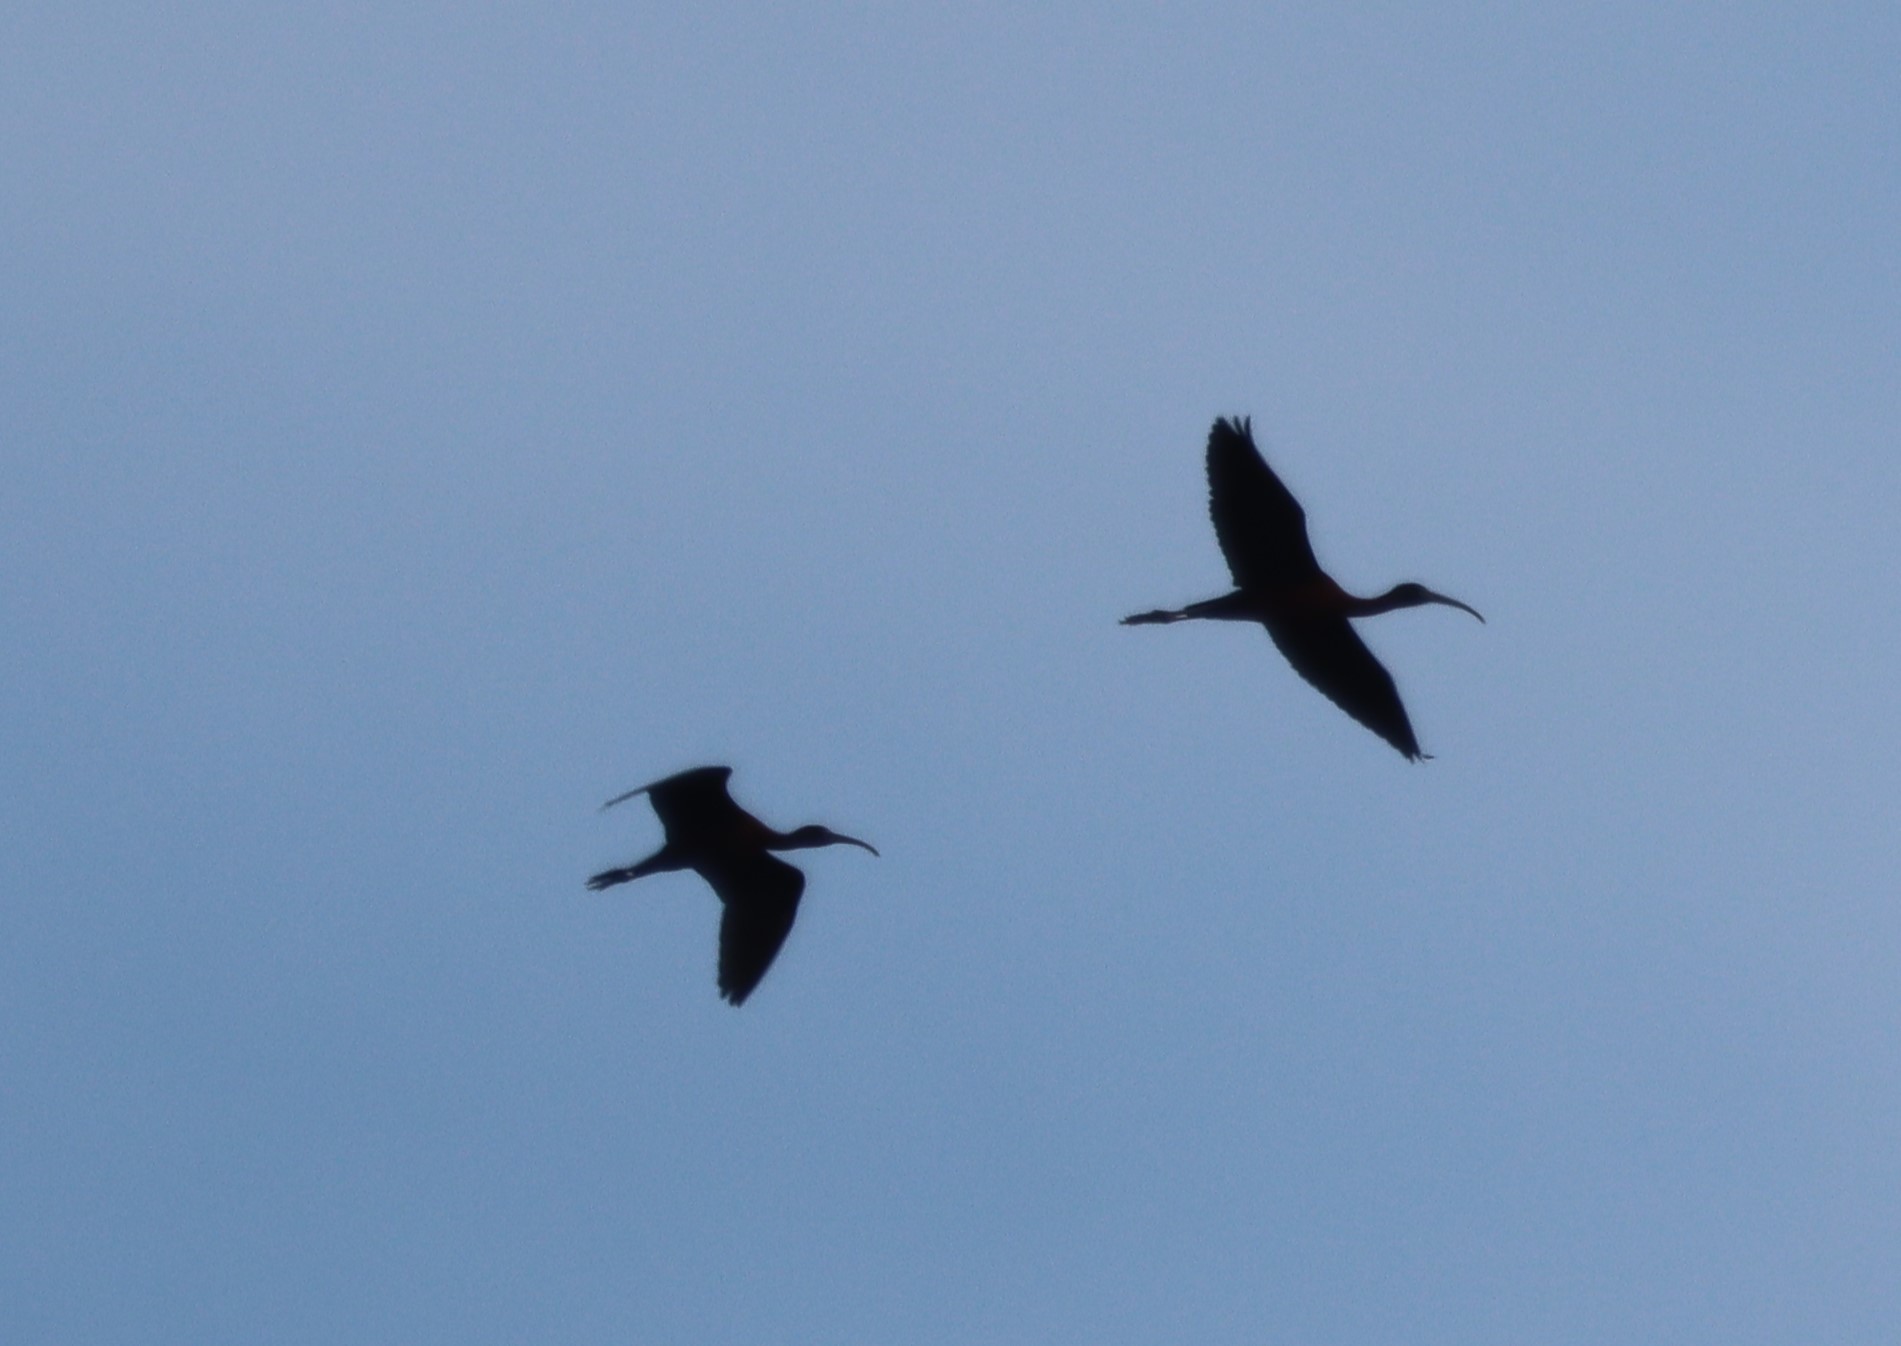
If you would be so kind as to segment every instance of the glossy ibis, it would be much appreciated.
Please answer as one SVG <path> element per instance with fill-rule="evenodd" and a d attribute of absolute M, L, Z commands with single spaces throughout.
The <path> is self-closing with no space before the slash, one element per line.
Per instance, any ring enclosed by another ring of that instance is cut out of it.
<path fill-rule="evenodd" d="M 1125 625 L 1167 623 L 1196 618 L 1260 622 L 1296 672 L 1351 716 L 1412 760 L 1424 758 L 1391 676 L 1355 632 L 1348 619 L 1433 603 L 1456 607 L 1484 621 L 1475 608 L 1416 583 L 1403 583 L 1374 598 L 1350 595 L 1319 567 L 1308 537 L 1304 510 L 1268 465 L 1254 443 L 1249 419 L 1218 419 L 1210 432 L 1206 455 L 1212 522 L 1235 584 L 1234 592 L 1174 610 L 1155 610 L 1123 618 Z"/>
<path fill-rule="evenodd" d="M 710 885 L 723 904 L 717 981 L 722 997 L 736 1006 L 742 1004 L 763 978 L 791 930 L 805 882 L 802 872 L 769 852 L 848 843 L 878 854 L 870 844 L 815 824 L 780 834 L 738 806 L 727 791 L 730 766 L 703 766 L 673 775 L 608 800 L 603 809 L 646 793 L 665 830 L 665 842 L 657 852 L 632 866 L 604 871 L 589 878 L 587 888 L 597 891 L 659 872 L 693 870 Z"/>

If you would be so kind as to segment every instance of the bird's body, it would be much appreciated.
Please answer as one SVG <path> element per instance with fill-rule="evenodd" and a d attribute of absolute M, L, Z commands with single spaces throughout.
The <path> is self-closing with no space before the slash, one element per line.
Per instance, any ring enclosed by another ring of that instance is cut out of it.
<path fill-rule="evenodd" d="M 611 799 L 603 809 L 646 793 L 666 832 L 661 850 L 632 866 L 604 871 L 589 878 L 587 886 L 595 891 L 660 872 L 694 870 L 710 885 L 723 904 L 717 983 L 723 997 L 736 1006 L 744 1002 L 767 972 L 792 927 L 805 883 L 803 873 L 770 852 L 847 843 L 878 853 L 867 843 L 814 824 L 780 834 L 735 804 L 727 790 L 731 767 L 707 766 L 681 772 Z"/>
<path fill-rule="evenodd" d="M 1248 419 L 1218 419 L 1209 436 L 1207 455 L 1211 519 L 1236 587 L 1231 593 L 1180 608 L 1139 613 L 1123 619 L 1124 625 L 1158 624 L 1198 618 L 1260 622 L 1298 674 L 1412 761 L 1423 756 L 1391 676 L 1355 633 L 1349 619 L 1430 603 L 1450 605 L 1480 617 L 1471 607 L 1412 582 L 1373 597 L 1350 595 L 1320 568 L 1308 538 L 1304 510 L 1265 462 L 1253 440 Z"/>

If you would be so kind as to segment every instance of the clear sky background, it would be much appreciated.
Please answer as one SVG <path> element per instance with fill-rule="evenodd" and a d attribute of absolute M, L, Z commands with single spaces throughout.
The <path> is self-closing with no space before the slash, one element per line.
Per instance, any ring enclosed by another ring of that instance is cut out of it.
<path fill-rule="evenodd" d="M 1892 4 L 1300 5 L 17 4 L 0 16 L 0 809 L 0 1338 L 11 1343 L 1887 1343 L 1901 1318 L 1901 648 L 1894 583 L 1901 572 L 1901 13 Z M 1309 511 L 1320 559 L 1351 589 L 1418 578 L 1485 611 L 1416 610 L 1366 622 L 1436 760 L 1413 767 L 1298 681 L 1257 629 L 1213 624 L 1122 630 L 1119 616 L 1222 591 L 1200 460 L 1211 419 L 1242 412 Z M 700 762 L 734 763 L 736 797 L 780 827 L 817 819 L 881 847 L 811 852 L 801 923 L 756 997 L 736 1012 L 714 993 L 715 899 L 689 874 L 592 896 L 582 880 L 658 844 L 651 811 L 600 799 Z"/>

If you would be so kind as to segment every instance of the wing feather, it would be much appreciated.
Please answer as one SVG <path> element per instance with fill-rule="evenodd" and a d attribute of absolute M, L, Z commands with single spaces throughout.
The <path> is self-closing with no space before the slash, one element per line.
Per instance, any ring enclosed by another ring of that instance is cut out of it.
<path fill-rule="evenodd" d="M 723 997 L 735 1006 L 742 1004 L 758 985 L 778 955 L 794 923 L 806 879 L 797 868 L 761 850 L 700 870 L 723 903 L 718 964 L 718 986 Z"/>
<path fill-rule="evenodd" d="M 677 834 L 682 837 L 742 812 L 730 796 L 726 784 L 733 770 L 726 766 L 705 766 L 687 770 L 623 793 L 601 806 L 606 809 L 644 793 L 648 795 L 653 809 L 672 840 Z"/>
<path fill-rule="evenodd" d="M 1217 538 L 1238 589 L 1271 590 L 1320 577 L 1321 572 L 1309 542 L 1304 509 L 1267 464 L 1255 444 L 1248 418 L 1218 420 L 1210 432 L 1206 457 L 1210 492 L 1210 512 Z"/>
<path fill-rule="evenodd" d="M 1371 730 L 1412 761 L 1423 756 L 1392 677 L 1355 632 L 1347 618 L 1332 616 L 1264 622 L 1273 641 L 1297 673 L 1354 719 Z"/>

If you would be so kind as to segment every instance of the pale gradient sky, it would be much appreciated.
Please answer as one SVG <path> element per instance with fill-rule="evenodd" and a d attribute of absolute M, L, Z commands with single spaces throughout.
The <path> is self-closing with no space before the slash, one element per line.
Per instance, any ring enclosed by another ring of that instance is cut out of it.
<path fill-rule="evenodd" d="M 1901 570 L 1901 11 L 1884 4 L 790 6 L 26 4 L 0 16 L 0 809 L 0 1339 L 12 1343 L 1339 1343 L 1887 1343 L 1901 1317 L 1901 643 L 1893 585 Z M 1257 630 L 1203 624 L 1125 631 L 1119 616 L 1222 589 L 1200 463 L 1209 422 L 1247 412 L 1348 588 L 1418 579 L 1474 603 L 1489 625 L 1435 608 L 1366 623 L 1436 761 L 1413 767 L 1298 681 Z M 585 875 L 654 847 L 651 814 L 597 802 L 681 766 L 725 761 L 739 799 L 779 826 L 822 820 L 882 850 L 810 852 L 801 922 L 760 992 L 736 1012 L 713 989 L 714 898 L 687 874 L 591 896 Z"/>

